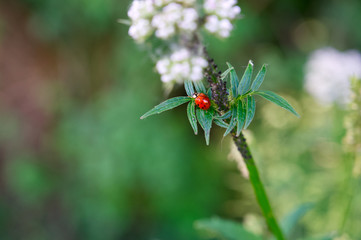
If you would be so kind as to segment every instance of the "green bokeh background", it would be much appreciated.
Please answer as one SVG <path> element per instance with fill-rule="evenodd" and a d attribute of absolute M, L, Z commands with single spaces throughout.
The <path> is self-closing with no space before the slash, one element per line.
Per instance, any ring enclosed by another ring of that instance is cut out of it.
<path fill-rule="evenodd" d="M 127 35 L 128 27 L 117 23 L 118 18 L 125 18 L 130 1 L 107 0 L 0 0 L 0 239 L 173 239 L 201 239 L 192 226 L 195 220 L 215 215 L 241 221 L 252 215 L 261 216 L 249 182 L 240 176 L 235 163 L 228 160 L 231 142 L 228 138 L 222 139 L 222 129 L 214 129 L 211 135 L 211 145 L 207 147 L 202 136 L 194 136 L 188 122 L 184 106 L 170 112 L 141 121 L 139 117 L 154 105 L 165 99 L 160 81 L 146 50 L 137 44 Z M 241 0 L 240 4 L 244 18 L 236 22 L 232 36 L 224 41 L 205 35 L 205 41 L 210 54 L 224 71 L 226 60 L 236 67 L 240 75 L 251 58 L 257 70 L 266 62 L 269 66 L 263 88 L 275 91 L 289 100 L 301 115 L 299 119 L 261 99 L 257 99 L 257 110 L 254 122 L 246 133 L 276 214 L 279 219 L 303 202 L 311 202 L 315 205 L 304 217 L 293 234 L 293 239 L 325 234 L 339 230 L 348 198 L 347 183 L 350 173 L 350 161 L 343 152 L 341 143 L 345 133 L 343 122 L 346 111 L 337 106 L 323 107 L 303 91 L 304 64 L 312 51 L 323 46 L 332 46 L 340 50 L 361 49 L 361 2 L 357 0 L 337 1 L 287 0 Z M 361 239 L 361 197 L 356 193 L 345 231 L 353 239 Z M 184 95 L 183 87 L 171 91 L 171 96 Z"/>

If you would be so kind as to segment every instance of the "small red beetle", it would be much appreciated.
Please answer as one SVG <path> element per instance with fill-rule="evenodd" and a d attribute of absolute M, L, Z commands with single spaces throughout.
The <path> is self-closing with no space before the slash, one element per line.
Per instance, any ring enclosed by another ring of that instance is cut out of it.
<path fill-rule="evenodd" d="M 194 99 L 195 97 L 195 103 L 200 109 L 207 110 L 210 108 L 211 104 L 209 97 L 203 93 L 194 93 L 193 96 Z"/>

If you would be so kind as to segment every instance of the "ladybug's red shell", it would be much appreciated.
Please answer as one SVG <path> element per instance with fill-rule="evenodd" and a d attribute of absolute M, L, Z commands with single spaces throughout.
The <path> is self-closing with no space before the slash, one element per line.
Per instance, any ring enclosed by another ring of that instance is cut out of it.
<path fill-rule="evenodd" d="M 211 104 L 209 97 L 203 93 L 198 93 L 200 94 L 196 94 L 195 101 L 195 103 L 200 109 L 207 110 L 210 108 Z"/>

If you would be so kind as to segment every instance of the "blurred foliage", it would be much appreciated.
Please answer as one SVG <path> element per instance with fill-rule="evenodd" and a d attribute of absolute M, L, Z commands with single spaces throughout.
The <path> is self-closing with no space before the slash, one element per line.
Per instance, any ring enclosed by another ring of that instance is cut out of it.
<path fill-rule="evenodd" d="M 153 72 L 153 65 L 145 50 L 135 45 L 127 34 L 127 27 L 116 23 L 117 18 L 125 18 L 129 1 L 101 0 L 64 1 L 50 0 L 0 1 L 0 50 L 44 47 L 48 54 L 45 63 L 56 61 L 51 69 L 47 64 L 36 63 L 43 69 L 53 72 L 52 76 L 33 83 L 23 92 L 7 90 L 11 84 L 5 73 L 9 69 L 1 66 L 15 58 L 17 54 L 0 55 L 0 165 L 2 171 L 0 185 L 0 239 L 200 239 L 192 227 L 194 220 L 208 218 L 214 214 L 240 221 L 247 220 L 247 214 L 261 215 L 249 183 L 239 175 L 235 164 L 225 160 L 230 148 L 228 139 L 222 140 L 220 131 L 212 133 L 210 147 L 206 147 L 201 136 L 193 136 L 185 112 L 185 108 L 141 121 L 140 115 L 164 98 L 159 77 Z M 322 107 L 303 92 L 303 66 L 308 54 L 316 48 L 331 45 L 343 49 L 361 49 L 361 32 L 357 23 L 361 21 L 361 3 L 357 0 L 336 1 L 268 0 L 246 1 L 241 0 L 240 4 L 244 18 L 238 22 L 231 38 L 225 41 L 204 36 L 210 54 L 224 71 L 228 60 L 241 74 L 250 58 L 256 63 L 267 63 L 269 67 L 263 89 L 270 89 L 285 97 L 302 116 L 297 120 L 285 111 L 260 98 L 256 98 L 258 108 L 252 125 L 246 134 L 277 215 L 279 219 L 304 202 L 311 202 L 315 205 L 300 221 L 292 234 L 293 239 L 311 236 L 326 236 L 330 232 L 339 230 L 349 196 L 344 193 L 350 173 L 341 145 L 345 132 L 343 126 L 345 110 L 334 107 Z M 357 239 L 361 234 L 361 208 L 357 205 L 361 198 L 356 190 L 342 239 Z M 34 111 L 31 104 L 43 106 L 36 97 L 33 104 L 21 97 L 34 89 L 49 97 L 41 113 Z M 32 40 L 25 43 L 11 41 L 12 28 Z M 184 95 L 182 87 L 172 91 L 171 96 Z M 14 66 L 14 72 L 25 71 L 26 66 Z M 38 118 L 32 120 L 23 113 L 34 113 Z M 21 86 L 27 79 L 19 79 L 17 84 Z M 35 73 L 26 77 L 41 78 Z M 16 101 L 8 101 L 13 94 Z M 39 129 L 36 124 L 46 126 Z"/>

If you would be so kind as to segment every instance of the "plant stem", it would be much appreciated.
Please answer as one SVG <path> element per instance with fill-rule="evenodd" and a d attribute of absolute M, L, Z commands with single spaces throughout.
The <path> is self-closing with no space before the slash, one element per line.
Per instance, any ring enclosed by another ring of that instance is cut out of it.
<path fill-rule="evenodd" d="M 233 139 L 236 145 L 244 160 L 248 170 L 251 183 L 257 199 L 259 205 L 266 220 L 267 225 L 269 229 L 274 235 L 278 240 L 286 240 L 275 218 L 262 182 L 259 175 L 258 170 L 242 132 L 237 138 L 235 131 L 232 132 Z M 221 79 L 221 72 L 218 68 L 213 59 L 211 59 L 206 48 L 204 47 L 203 53 L 208 60 L 209 64 L 205 75 L 209 83 L 212 90 L 212 98 L 216 103 L 220 107 L 216 110 L 222 115 L 222 109 L 225 113 L 229 109 L 228 98 L 228 94 L 226 86 L 226 82 Z"/>
<path fill-rule="evenodd" d="M 249 177 L 258 202 L 261 208 L 263 214 L 266 220 L 267 225 L 269 229 L 274 235 L 278 240 L 284 240 L 285 238 L 280 228 L 274 215 L 271 207 L 264 187 L 259 175 L 257 167 L 242 132 L 241 133 L 238 138 L 235 133 L 232 133 L 234 141 L 245 162 L 246 165 L 249 172 Z"/>

